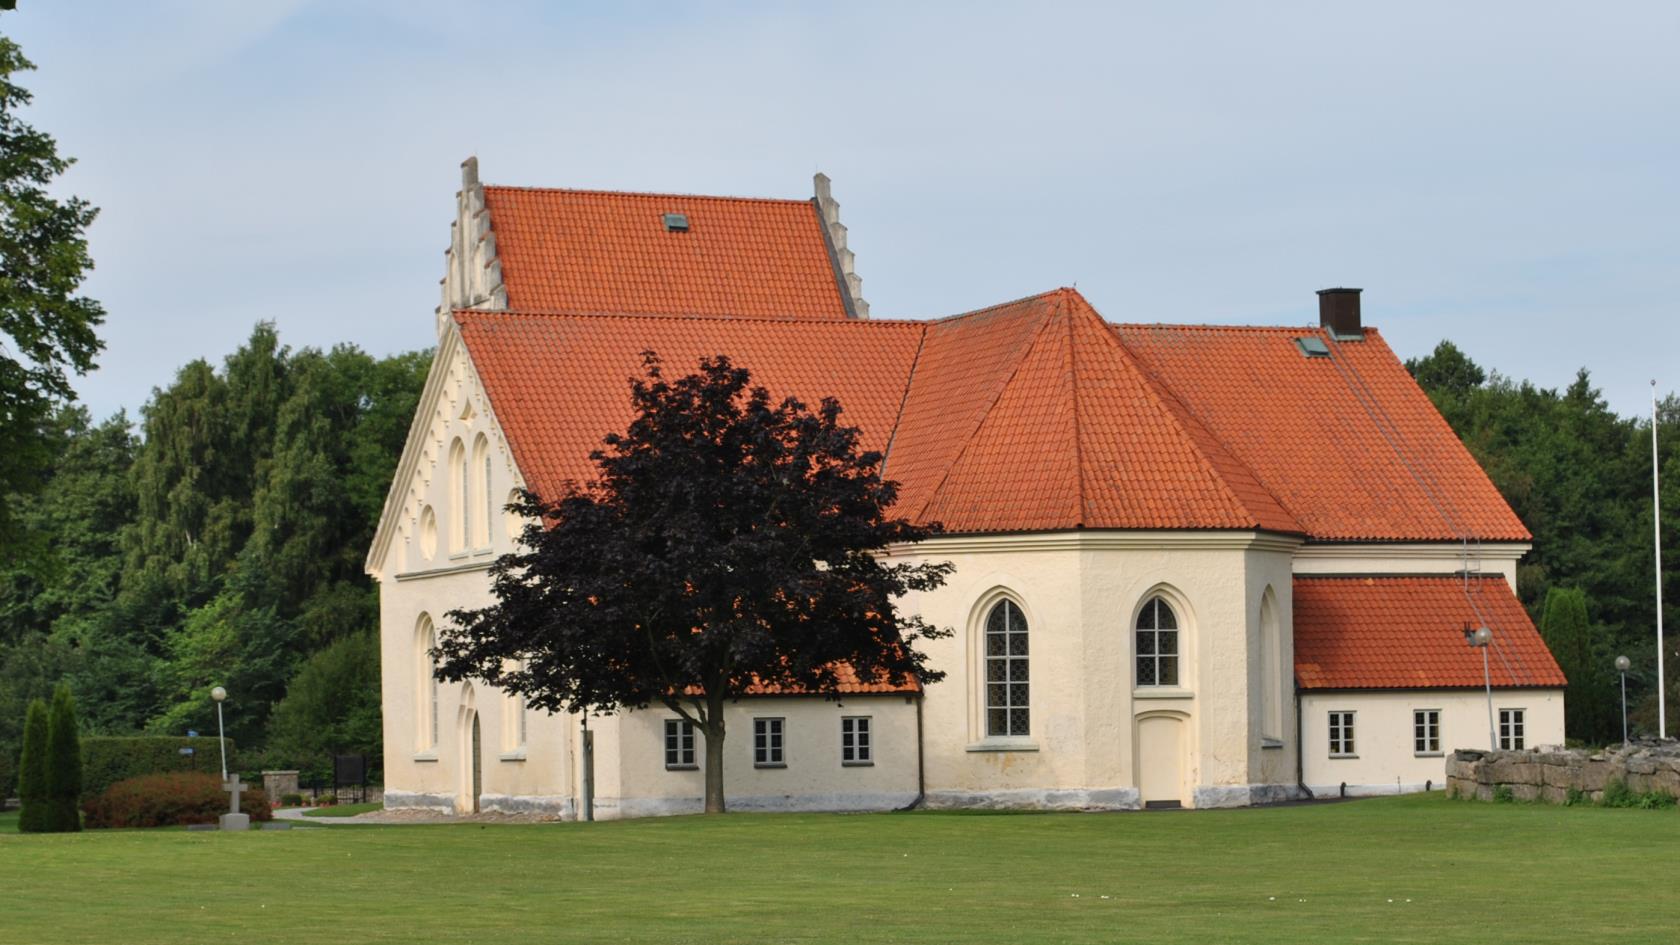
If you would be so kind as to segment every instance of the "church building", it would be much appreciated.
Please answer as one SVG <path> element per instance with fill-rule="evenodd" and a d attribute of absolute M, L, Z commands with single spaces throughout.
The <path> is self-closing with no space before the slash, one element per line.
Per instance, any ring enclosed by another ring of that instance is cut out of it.
<path fill-rule="evenodd" d="M 482 185 L 472 158 L 464 166 L 437 316 L 437 353 L 366 564 L 380 586 L 386 806 L 580 815 L 585 725 L 592 737 L 594 815 L 602 819 L 700 811 L 704 792 L 702 735 L 662 707 L 587 718 L 529 712 L 519 697 L 478 684 L 437 682 L 429 652 L 453 610 L 491 604 L 488 569 L 524 526 L 503 507 L 522 488 L 550 498 L 595 472 L 587 454 L 632 417 L 628 383 L 647 349 L 684 374 L 706 355 L 727 354 L 776 396 L 835 397 L 901 491 L 894 512 L 945 532 L 889 555 L 955 565 L 944 587 L 907 598 L 903 606 L 955 634 L 922 644 L 946 679 L 925 688 L 846 679 L 838 696 L 755 692 L 729 708 L 725 787 L 732 810 L 881 810 L 908 806 L 1055 809 L 1239 806 L 1308 796 L 1413 791 L 1444 783 L 1444 756 L 1454 748 L 1562 743 L 1565 679 L 1513 591 L 1531 536 L 1374 327 L 1364 325 L 1357 288 L 1304 293 L 1300 325 L 1247 327 L 1110 322 L 1068 287 L 940 319 L 872 319 L 828 179 L 818 174 L 812 199 L 753 199 Z"/>

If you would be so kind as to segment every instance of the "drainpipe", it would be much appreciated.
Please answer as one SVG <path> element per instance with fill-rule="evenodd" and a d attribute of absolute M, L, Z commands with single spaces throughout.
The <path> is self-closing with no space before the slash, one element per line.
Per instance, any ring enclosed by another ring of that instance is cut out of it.
<path fill-rule="evenodd" d="M 1308 800 L 1316 799 L 1314 795 L 1304 782 L 1304 760 L 1303 725 L 1300 690 L 1298 684 L 1295 692 L 1296 726 L 1297 781 L 1299 789 Z"/>
<path fill-rule="evenodd" d="M 909 804 L 897 810 L 903 811 L 915 810 L 924 804 L 926 795 L 925 786 L 925 765 L 923 723 L 923 697 L 919 692 L 914 698 L 916 710 L 917 775 L 918 783 L 918 792 L 916 798 Z"/>

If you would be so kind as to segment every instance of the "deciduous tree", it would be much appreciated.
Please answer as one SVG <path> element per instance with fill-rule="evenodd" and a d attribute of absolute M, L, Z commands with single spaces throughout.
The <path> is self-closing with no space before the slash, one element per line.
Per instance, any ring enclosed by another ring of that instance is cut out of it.
<path fill-rule="evenodd" d="M 592 455 L 599 477 L 547 501 L 528 493 L 515 508 L 533 522 L 523 532 L 520 551 L 501 557 L 490 571 L 497 603 L 485 609 L 453 612 L 438 647 L 440 679 L 476 678 L 525 696 L 532 707 L 553 712 L 611 712 L 661 703 L 705 733 L 707 812 L 723 812 L 724 707 L 759 684 L 833 694 L 845 666 L 865 680 L 932 682 L 940 678 L 914 644 L 950 633 L 898 608 L 901 596 L 941 585 L 950 565 L 896 561 L 880 555 L 889 545 L 921 541 L 937 531 L 889 515 L 897 485 L 880 477 L 881 454 L 860 448 L 859 430 L 841 423 L 841 405 L 827 398 L 814 410 L 792 398 L 777 401 L 724 355 L 703 360 L 697 373 L 668 380 L 653 353 L 646 354 L 646 374 L 630 383 L 635 415 L 626 432 L 610 434 Z"/>

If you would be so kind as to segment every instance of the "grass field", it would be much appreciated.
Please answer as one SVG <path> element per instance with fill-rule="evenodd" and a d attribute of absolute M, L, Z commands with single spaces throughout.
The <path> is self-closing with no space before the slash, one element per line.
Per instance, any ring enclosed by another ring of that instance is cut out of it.
<path fill-rule="evenodd" d="M 217 940 L 257 942 L 902 943 L 1314 942 L 1521 943 L 1674 942 L 1680 925 L 1666 902 L 1680 831 L 1677 812 L 1458 803 L 1436 794 L 1331 805 L 1248 810 L 1100 815 L 733 815 L 590 824 L 401 826 L 218 834 L 165 830 L 0 837 L 0 943 L 155 943 Z"/>

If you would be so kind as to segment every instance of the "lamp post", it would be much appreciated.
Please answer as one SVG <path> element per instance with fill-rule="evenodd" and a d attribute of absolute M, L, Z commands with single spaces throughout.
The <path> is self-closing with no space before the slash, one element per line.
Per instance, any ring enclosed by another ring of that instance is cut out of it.
<path fill-rule="evenodd" d="M 1484 625 L 1472 631 L 1466 627 L 1464 634 L 1468 645 L 1481 649 L 1484 668 L 1484 685 L 1486 694 L 1490 744 L 1490 750 L 1498 750 L 1497 738 L 1495 732 L 1493 705 L 1491 697 L 1491 679 L 1487 651 L 1492 639 L 1492 631 Z"/>
<path fill-rule="evenodd" d="M 1631 665 L 1629 658 L 1623 654 L 1615 658 L 1614 664 L 1620 675 L 1621 689 L 1621 705 L 1623 736 L 1624 748 L 1629 744 L 1628 734 L 1626 692 L 1626 674 Z"/>
<path fill-rule="evenodd" d="M 228 695 L 224 687 L 216 686 L 211 691 L 211 696 L 216 705 L 218 720 L 218 737 L 221 759 L 221 773 L 224 784 L 227 780 L 227 770 L 225 746 L 225 736 L 223 727 L 222 704 Z"/>

